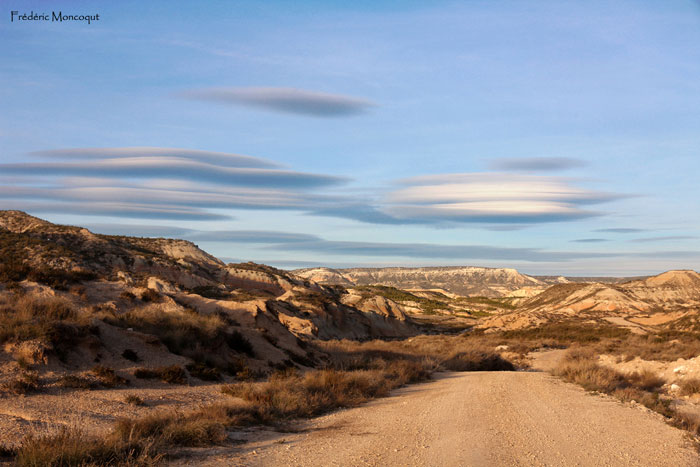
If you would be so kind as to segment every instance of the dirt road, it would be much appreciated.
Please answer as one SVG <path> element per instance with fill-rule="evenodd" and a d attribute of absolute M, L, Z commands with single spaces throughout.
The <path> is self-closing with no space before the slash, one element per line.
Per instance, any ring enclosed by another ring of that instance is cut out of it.
<path fill-rule="evenodd" d="M 192 465 L 327 466 L 477 466 L 539 465 L 556 466 L 687 466 L 700 464 L 700 459 L 683 432 L 665 424 L 660 417 L 641 408 L 625 405 L 610 398 L 590 395 L 578 387 L 560 381 L 544 373 L 528 372 L 477 372 L 442 374 L 434 381 L 401 389 L 392 397 L 374 401 L 361 407 L 337 412 L 308 422 L 301 433 L 252 432 L 245 435 L 247 443 L 235 448 L 222 448 L 183 462 Z"/>

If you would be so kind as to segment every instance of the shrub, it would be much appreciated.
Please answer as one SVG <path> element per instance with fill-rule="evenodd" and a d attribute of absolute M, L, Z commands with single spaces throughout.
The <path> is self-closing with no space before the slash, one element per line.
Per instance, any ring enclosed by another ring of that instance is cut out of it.
<path fill-rule="evenodd" d="M 39 379 L 37 374 L 35 373 L 24 372 L 19 376 L 3 385 L 6 391 L 19 395 L 24 395 L 39 390 Z"/>
<path fill-rule="evenodd" d="M 21 446 L 16 450 L 15 464 L 20 467 L 49 466 L 117 465 L 151 465 L 159 460 L 161 456 L 153 456 L 149 454 L 150 444 L 118 439 L 111 437 L 107 439 L 88 437 L 78 430 L 63 428 L 57 435 L 41 436 L 30 436 L 24 439 Z"/>
<path fill-rule="evenodd" d="M 88 330 L 88 326 L 81 323 L 77 314 L 67 301 L 56 298 L 40 298 L 24 296 L 5 304 L 0 304 L 0 344 L 8 341 L 15 342 L 37 339 L 49 345 L 61 358 L 79 342 L 83 339 Z"/>
<path fill-rule="evenodd" d="M 680 387 L 681 393 L 683 395 L 689 395 L 696 394 L 700 393 L 700 378 L 688 378 L 678 383 Z"/>
<path fill-rule="evenodd" d="M 98 379 L 101 385 L 108 388 L 112 388 L 118 386 L 128 385 L 129 383 L 127 379 L 123 377 L 117 375 L 113 369 L 99 365 L 97 365 L 90 370 Z"/>
<path fill-rule="evenodd" d="M 164 301 L 164 299 L 162 295 L 156 291 L 151 289 L 147 289 L 142 293 L 140 297 L 142 301 L 149 303 L 160 303 Z"/>
<path fill-rule="evenodd" d="M 452 371 L 514 371 L 516 368 L 512 363 L 504 359 L 497 353 L 489 351 L 473 349 L 469 351 L 452 354 L 449 358 L 442 362 L 442 366 L 446 369 Z"/>
<path fill-rule="evenodd" d="M 129 404 L 137 406 L 141 406 L 145 405 L 144 401 L 139 397 L 135 395 L 131 394 L 125 397 L 124 401 Z"/>
<path fill-rule="evenodd" d="M 163 367 L 153 369 L 143 368 L 136 369 L 134 374 L 137 378 L 146 379 L 159 379 L 164 382 L 174 384 L 187 384 L 187 374 L 182 367 L 175 365 Z"/>
<path fill-rule="evenodd" d="M 215 286 L 198 286 L 191 289 L 191 293 L 199 295 L 206 298 L 215 299 L 224 299 L 229 297 L 229 293 Z"/>
<path fill-rule="evenodd" d="M 665 384 L 665 380 L 652 371 L 644 370 L 645 371 L 633 373 L 627 376 L 628 381 L 634 386 L 647 391 L 653 391 L 658 389 Z"/>
<path fill-rule="evenodd" d="M 186 365 L 186 367 L 189 372 L 192 376 L 200 379 L 206 381 L 220 381 L 222 378 L 220 370 L 217 368 L 208 366 L 202 363 L 194 363 Z"/>
<path fill-rule="evenodd" d="M 136 300 L 136 296 L 131 292 L 125 290 L 120 293 L 119 298 L 123 300 L 128 302 L 132 302 Z"/>
<path fill-rule="evenodd" d="M 87 378 L 75 375 L 67 375 L 60 378 L 56 384 L 60 387 L 80 389 L 91 389 L 96 387 L 96 384 Z"/>
<path fill-rule="evenodd" d="M 630 386 L 624 376 L 611 369 L 599 365 L 593 361 L 585 360 L 574 360 L 572 361 L 566 361 L 555 370 L 555 374 L 562 377 L 566 380 L 577 384 L 588 390 L 611 393 L 617 389 L 623 389 Z"/>

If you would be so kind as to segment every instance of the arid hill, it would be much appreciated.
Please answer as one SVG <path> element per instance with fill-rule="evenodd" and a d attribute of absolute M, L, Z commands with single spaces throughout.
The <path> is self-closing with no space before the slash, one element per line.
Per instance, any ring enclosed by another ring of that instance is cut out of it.
<path fill-rule="evenodd" d="M 59 303 L 73 313 L 75 339 L 64 359 L 74 365 L 70 352 L 80 354 L 85 363 L 108 362 L 115 367 L 127 367 L 131 362 L 121 357 L 126 348 L 138 348 L 145 353 L 159 353 L 158 361 L 180 361 L 181 357 L 222 370 L 247 366 L 257 371 L 272 367 L 303 365 L 320 356 L 305 350 L 304 338 L 357 338 L 409 336 L 415 332 L 401 306 L 381 296 L 351 293 L 340 287 L 320 285 L 278 269 L 253 263 L 225 264 L 188 241 L 167 239 L 98 235 L 83 228 L 53 224 L 19 211 L 0 211 L 0 301 L 7 307 L 24 305 L 39 309 Z M 37 338 L 18 345 L 9 336 L 1 341 L 15 353 L 27 352 L 33 347 L 38 359 L 53 359 L 57 352 L 43 334 L 44 328 L 36 331 Z"/>
<path fill-rule="evenodd" d="M 543 292 L 520 303 L 514 311 L 484 320 L 480 326 L 488 328 L 518 328 L 537 325 L 554 320 L 572 318 L 604 319 L 619 323 L 627 321 L 641 325 L 664 325 L 675 328 L 698 330 L 698 316 L 700 312 L 700 274 L 694 271 L 684 270 L 680 271 L 669 271 L 649 278 L 617 284 L 589 283 L 571 283 L 554 285 Z"/>

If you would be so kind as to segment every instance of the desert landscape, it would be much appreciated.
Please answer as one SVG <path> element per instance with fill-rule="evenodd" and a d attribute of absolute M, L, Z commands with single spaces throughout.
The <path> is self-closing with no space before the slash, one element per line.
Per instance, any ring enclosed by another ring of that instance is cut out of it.
<path fill-rule="evenodd" d="M 1 259 L 0 454 L 7 465 L 497 465 L 524 463 L 530 465 L 696 465 L 700 423 L 700 274 L 693 271 L 670 271 L 650 277 L 592 282 L 526 276 L 514 270 L 468 267 L 356 270 L 319 269 L 287 271 L 253 263 L 225 264 L 185 240 L 101 235 L 80 227 L 53 224 L 19 211 L 1 211 L 0 220 Z"/>
<path fill-rule="evenodd" d="M 298 0 L 55 2 L 25 0 L 7 5 L 0 23 L 0 434 L 0 467 L 215 466 L 305 467 L 700 466 L 700 47 L 700 2 L 690 0 L 646 1 L 332 1 Z"/>

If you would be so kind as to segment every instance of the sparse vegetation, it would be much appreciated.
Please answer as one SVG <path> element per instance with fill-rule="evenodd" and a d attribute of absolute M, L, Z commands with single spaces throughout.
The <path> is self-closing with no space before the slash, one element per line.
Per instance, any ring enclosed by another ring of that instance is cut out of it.
<path fill-rule="evenodd" d="M 90 437 L 75 429 L 64 428 L 57 435 L 45 436 L 30 436 L 24 439 L 21 445 L 16 451 L 15 464 L 20 467 L 48 466 L 127 465 L 152 465 L 159 461 L 162 456 L 150 455 L 150 450 L 154 447 L 148 442 L 140 442 L 121 439 L 115 436 L 104 438 Z"/>
<path fill-rule="evenodd" d="M 66 375 L 57 380 L 57 385 L 60 387 L 78 389 L 90 389 L 94 388 L 98 385 L 91 380 L 85 377 L 77 375 Z"/>
<path fill-rule="evenodd" d="M 133 394 L 129 394 L 131 395 L 127 395 L 124 399 L 125 403 L 132 405 L 138 406 L 142 406 L 145 405 L 144 401 L 138 396 L 137 396 Z"/>
<path fill-rule="evenodd" d="M 131 328 L 157 337 L 171 352 L 191 358 L 200 364 L 226 371 L 235 366 L 235 362 L 240 354 L 253 356 L 253 348 L 249 341 L 236 329 L 232 329 L 233 325 L 224 314 L 201 314 L 192 309 L 178 313 L 166 313 L 154 307 L 143 307 L 121 314 L 107 313 L 103 319 L 110 324 L 125 328 Z"/>
<path fill-rule="evenodd" d="M 158 379 L 164 382 L 172 384 L 187 384 L 188 381 L 186 372 L 181 366 L 174 365 L 151 369 L 147 368 L 140 368 L 135 370 L 134 376 L 141 379 Z"/>
<path fill-rule="evenodd" d="M 11 393 L 19 395 L 23 395 L 37 391 L 40 387 L 38 374 L 31 372 L 22 372 L 21 374 L 3 385 L 3 389 Z"/>
<path fill-rule="evenodd" d="M 31 296 L 24 296 L 13 300 L 0 303 L 0 344 L 7 342 L 19 343 L 25 341 L 35 339 L 45 344 L 61 358 L 83 340 L 88 331 L 89 327 L 67 301 L 57 298 L 39 298 Z"/>
<path fill-rule="evenodd" d="M 104 366 L 98 365 L 92 368 L 91 372 L 99 381 L 102 386 L 109 388 L 126 385 L 129 383 L 127 379 L 116 374 L 114 370 Z"/>
<path fill-rule="evenodd" d="M 680 391 L 682 395 L 689 395 L 700 394 L 700 378 L 687 378 L 679 383 Z"/>
<path fill-rule="evenodd" d="M 186 366 L 186 367 L 189 372 L 192 376 L 205 381 L 219 381 L 223 378 L 219 369 L 214 367 L 210 367 L 202 363 L 193 363 Z"/>
<path fill-rule="evenodd" d="M 143 302 L 150 303 L 160 303 L 164 301 L 164 299 L 162 295 L 156 291 L 152 289 L 147 289 L 141 293 L 140 298 Z"/>

